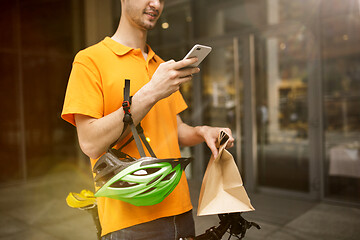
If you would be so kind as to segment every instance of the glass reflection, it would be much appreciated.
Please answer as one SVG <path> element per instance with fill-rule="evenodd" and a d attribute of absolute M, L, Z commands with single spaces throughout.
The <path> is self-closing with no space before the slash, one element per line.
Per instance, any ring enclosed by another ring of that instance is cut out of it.
<path fill-rule="evenodd" d="M 212 126 L 227 126 L 233 130 L 235 130 L 234 116 L 235 98 L 234 80 L 233 71 L 233 48 L 231 44 L 230 46 L 223 46 L 214 48 L 208 58 L 207 66 L 203 68 L 203 92 L 207 110 L 204 113 L 205 122 Z"/>
<path fill-rule="evenodd" d="M 258 115 L 257 119 L 258 133 L 258 172 L 260 185 L 305 192 L 309 191 L 309 179 L 308 132 L 307 73 L 306 75 L 307 67 L 306 52 L 304 51 L 306 42 L 302 30 L 283 36 L 265 37 L 261 40 L 262 45 L 257 48 L 262 49 L 261 54 L 265 59 L 259 58 L 260 71 L 257 75 L 261 76 L 257 80 L 257 107 Z"/>
<path fill-rule="evenodd" d="M 233 135 L 236 141 L 236 146 L 230 149 L 228 149 L 234 157 L 239 165 L 241 171 L 242 169 L 241 163 L 242 132 L 241 130 L 242 116 L 240 107 L 243 103 L 242 94 L 242 68 L 240 59 L 234 59 L 235 56 L 240 56 L 235 51 L 241 52 L 242 50 L 236 41 L 236 49 L 233 41 L 227 41 L 223 43 L 212 45 L 213 49 L 207 58 L 203 63 L 201 70 L 203 87 L 203 112 L 204 124 L 212 126 L 226 127 L 231 129 Z M 206 148 L 205 159 L 207 160 L 210 156 L 210 151 Z"/>
<path fill-rule="evenodd" d="M 64 95 L 73 57 L 73 45 L 77 37 L 73 36 L 73 28 L 77 23 L 73 18 L 75 11 L 71 0 L 57 2 L 51 1 L 2 1 L 0 24 L 2 28 L 2 34 L 0 38 L 0 71 L 2 75 L 0 83 L 0 109 L 3 115 L 0 121 L 0 151 L 2 155 L 2 160 L 0 166 L 0 181 L 4 183 L 37 177 L 48 173 L 61 164 L 74 164 L 77 149 L 74 143 L 76 139 L 76 132 L 74 128 L 60 119 L 60 112 L 62 107 Z M 55 12 L 50 10 L 57 8 Z"/>
<path fill-rule="evenodd" d="M 148 32 L 148 42 L 153 48 L 157 46 L 162 47 L 160 46 L 176 44 L 175 45 L 182 43 L 185 44 L 191 37 L 191 32 L 192 20 L 190 7 L 189 3 L 181 4 L 175 4 L 171 4 L 165 8 L 163 13 L 158 21 L 158 23 L 154 29 Z"/>
<path fill-rule="evenodd" d="M 360 99 L 360 27 L 359 2 L 354 0 L 348 0 L 340 2 L 331 1 L 334 5 L 331 7 L 323 3 L 322 33 L 323 37 L 323 50 L 324 94 L 323 98 L 324 112 L 325 148 L 326 153 L 325 164 L 325 196 L 334 199 L 350 201 L 359 201 L 360 197 Z"/>

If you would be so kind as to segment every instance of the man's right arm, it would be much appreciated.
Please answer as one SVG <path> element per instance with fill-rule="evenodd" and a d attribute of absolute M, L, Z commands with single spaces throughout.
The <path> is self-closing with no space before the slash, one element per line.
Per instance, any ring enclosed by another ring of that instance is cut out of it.
<path fill-rule="evenodd" d="M 176 62 L 172 60 L 159 65 L 151 80 L 138 91 L 134 95 L 132 99 L 131 112 L 134 123 L 136 125 L 140 122 L 155 104 L 160 100 L 169 96 L 176 91 L 179 90 L 181 84 L 192 79 L 192 74 L 199 72 L 199 68 L 184 68 L 187 66 L 197 61 L 197 59 L 187 59 Z M 75 119 L 80 147 L 85 154 L 91 158 L 95 159 L 105 152 L 108 147 L 113 143 L 118 140 L 123 130 L 124 125 L 123 121 L 124 113 L 122 107 L 112 113 L 99 119 L 84 115 L 75 114 Z M 126 137 L 126 131 L 124 135 Z"/>
<path fill-rule="evenodd" d="M 120 135 L 123 131 L 124 124 L 123 122 L 124 112 L 122 107 L 110 114 L 98 119 L 89 116 L 77 114 L 74 115 L 78 135 L 79 143 L 82 150 L 86 155 L 93 159 L 95 159 L 105 152 L 110 145 L 119 139 Z M 131 113 L 135 124 L 139 123 L 142 119 L 156 102 L 154 98 L 150 97 L 152 95 L 146 93 L 145 89 L 141 89 L 133 96 L 131 109 Z M 123 135 L 126 137 L 128 130 Z"/>

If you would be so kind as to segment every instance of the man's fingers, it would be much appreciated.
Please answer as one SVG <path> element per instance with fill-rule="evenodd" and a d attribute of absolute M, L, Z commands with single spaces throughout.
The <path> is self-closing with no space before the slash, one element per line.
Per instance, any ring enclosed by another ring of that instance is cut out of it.
<path fill-rule="evenodd" d="M 229 138 L 228 144 L 227 144 L 226 148 L 230 148 L 234 146 L 234 139 L 232 135 L 231 129 L 227 128 L 224 128 L 223 131 L 224 131 L 228 134 Z"/>
<path fill-rule="evenodd" d="M 189 75 L 184 77 L 178 78 L 180 79 L 179 84 L 182 84 L 191 80 L 192 80 L 193 76 L 191 75 Z"/>
<path fill-rule="evenodd" d="M 190 59 L 185 59 L 175 62 L 172 63 L 174 69 L 181 69 L 187 67 L 192 64 L 195 64 L 193 63 L 197 62 L 198 58 L 188 58 Z"/>
<path fill-rule="evenodd" d="M 218 149 L 214 146 L 216 145 L 212 146 L 209 146 L 210 149 L 215 159 L 218 155 Z"/>
<path fill-rule="evenodd" d="M 231 142 L 229 141 L 226 147 L 226 149 L 230 148 L 234 146 L 234 142 Z"/>
<path fill-rule="evenodd" d="M 179 71 L 179 76 L 180 78 L 189 76 L 190 75 L 198 73 L 201 70 L 198 68 L 187 68 L 183 69 L 177 71 Z"/>

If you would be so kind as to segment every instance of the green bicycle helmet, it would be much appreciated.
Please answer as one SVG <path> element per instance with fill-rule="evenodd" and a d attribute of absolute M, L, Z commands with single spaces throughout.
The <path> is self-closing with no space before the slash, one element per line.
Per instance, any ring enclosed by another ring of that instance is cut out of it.
<path fill-rule="evenodd" d="M 172 192 L 179 182 L 183 172 L 188 164 L 191 162 L 192 158 L 180 158 L 158 159 L 155 155 L 145 137 L 142 129 L 140 125 L 135 128 L 131 118 L 130 109 L 130 101 L 126 101 L 128 96 L 129 83 L 127 79 L 125 82 L 123 107 L 125 113 L 124 122 L 130 125 L 133 135 L 124 145 L 117 150 L 112 148 L 113 144 L 108 150 L 96 163 L 93 168 L 95 175 L 95 183 L 97 187 L 100 187 L 95 194 L 95 197 L 108 197 L 126 202 L 136 206 L 146 206 L 158 204 L 162 201 Z M 141 158 L 136 159 L 122 152 L 122 148 L 127 144 L 134 139 L 140 154 Z M 151 157 L 146 156 L 140 140 L 139 135 L 151 156 Z"/>
<path fill-rule="evenodd" d="M 114 161 L 114 155 L 110 156 L 109 152 L 102 156 L 94 166 L 95 182 L 100 188 L 95 194 L 96 197 L 107 197 L 127 202 L 136 206 L 145 206 L 157 204 L 164 200 L 173 190 L 179 182 L 183 171 L 187 165 L 191 160 L 191 158 L 161 159 L 150 157 L 143 157 L 139 159 L 128 162 L 129 159 L 117 159 Z"/>

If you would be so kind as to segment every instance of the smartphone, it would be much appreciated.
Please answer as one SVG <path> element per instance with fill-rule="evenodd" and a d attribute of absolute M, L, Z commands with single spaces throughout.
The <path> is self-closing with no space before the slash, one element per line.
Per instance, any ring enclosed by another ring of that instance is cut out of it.
<path fill-rule="evenodd" d="M 193 64 L 192 64 L 186 67 L 197 67 L 211 51 L 212 49 L 211 47 L 198 44 L 196 44 L 188 53 L 184 58 L 184 59 L 196 57 L 198 58 L 198 61 Z"/>

